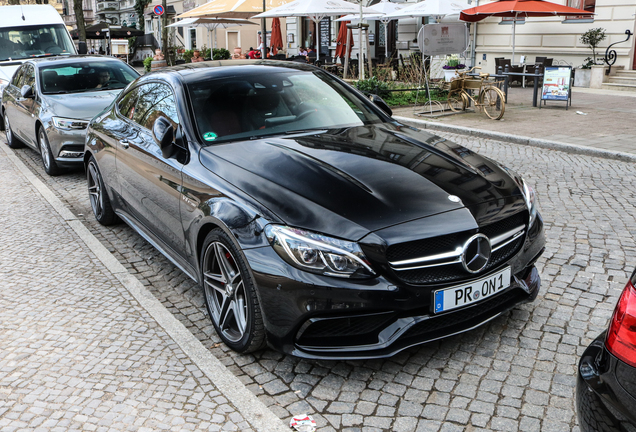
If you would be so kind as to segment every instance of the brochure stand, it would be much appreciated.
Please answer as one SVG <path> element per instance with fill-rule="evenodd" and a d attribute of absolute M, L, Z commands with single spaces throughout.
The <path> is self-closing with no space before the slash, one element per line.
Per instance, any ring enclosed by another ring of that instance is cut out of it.
<path fill-rule="evenodd" d="M 544 106 L 548 100 L 555 101 L 566 101 L 566 111 L 570 105 L 571 107 L 571 92 L 573 81 L 572 70 L 572 66 L 549 66 L 545 68 L 542 87 L 541 98 L 539 105 L 540 109 L 543 101 Z"/>

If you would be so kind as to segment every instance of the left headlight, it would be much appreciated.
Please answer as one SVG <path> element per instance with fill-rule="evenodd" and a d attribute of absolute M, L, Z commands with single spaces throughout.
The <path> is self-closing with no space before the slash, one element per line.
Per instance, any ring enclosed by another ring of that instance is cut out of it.
<path fill-rule="evenodd" d="M 538 211 L 538 204 L 536 194 L 533 187 L 528 184 L 529 183 L 522 178 L 520 180 L 520 184 L 524 198 L 530 214 L 529 221 L 529 226 L 531 226 L 536 218 Z"/>
<path fill-rule="evenodd" d="M 88 128 L 89 121 L 84 120 L 64 118 L 58 117 L 53 117 L 52 119 L 55 127 L 58 129 L 67 130 L 80 130 Z"/>
<path fill-rule="evenodd" d="M 289 227 L 274 225 L 268 225 L 265 229 L 265 234 L 276 252 L 288 263 L 302 270 L 325 275 L 348 278 L 359 278 L 372 276 L 375 274 L 371 268 L 367 259 L 357 243 L 333 238 L 320 234 Z"/>

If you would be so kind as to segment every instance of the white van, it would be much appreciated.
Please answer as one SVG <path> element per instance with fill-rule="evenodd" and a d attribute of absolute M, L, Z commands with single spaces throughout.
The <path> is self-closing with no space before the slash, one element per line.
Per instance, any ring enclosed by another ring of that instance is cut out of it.
<path fill-rule="evenodd" d="M 27 59 L 48 56 L 77 54 L 75 46 L 61 16 L 52 5 L 14 5 L 10 6 L 0 6 L 0 95 L 18 67 Z"/>

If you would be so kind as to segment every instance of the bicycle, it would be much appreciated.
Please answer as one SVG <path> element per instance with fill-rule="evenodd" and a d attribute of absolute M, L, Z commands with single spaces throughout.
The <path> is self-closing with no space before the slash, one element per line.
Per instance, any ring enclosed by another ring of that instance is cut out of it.
<path fill-rule="evenodd" d="M 464 111 L 469 105 L 471 100 L 475 107 L 483 108 L 486 115 L 491 119 L 498 120 L 503 117 L 505 110 L 505 96 L 494 79 L 490 79 L 488 73 L 480 73 L 478 77 L 471 77 L 467 75 L 475 69 L 482 69 L 479 67 L 474 67 L 467 71 L 458 72 L 458 77 L 454 78 L 446 84 L 446 88 L 449 92 L 448 97 L 448 105 L 452 112 Z M 479 90 L 478 95 L 476 100 L 468 90 Z"/>

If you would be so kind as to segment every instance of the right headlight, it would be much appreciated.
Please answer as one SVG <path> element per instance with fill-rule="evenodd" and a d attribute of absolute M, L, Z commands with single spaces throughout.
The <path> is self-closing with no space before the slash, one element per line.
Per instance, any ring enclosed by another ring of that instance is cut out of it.
<path fill-rule="evenodd" d="M 64 118 L 58 117 L 52 117 L 54 125 L 57 129 L 66 130 L 80 130 L 88 128 L 89 121 L 84 120 Z"/>
<path fill-rule="evenodd" d="M 357 243 L 333 238 L 320 234 L 294 228 L 276 225 L 268 225 L 265 229 L 265 233 L 275 251 L 288 263 L 302 270 L 325 275 L 347 278 L 359 278 L 372 276 L 375 274 L 364 254 Z"/>
<path fill-rule="evenodd" d="M 529 226 L 531 226 L 536 218 L 538 211 L 538 204 L 536 194 L 532 186 L 531 186 L 522 178 L 520 178 L 520 184 L 525 201 L 529 211 Z"/>

